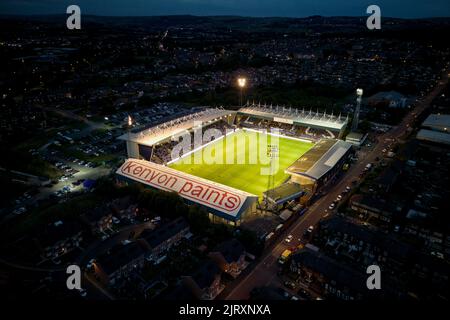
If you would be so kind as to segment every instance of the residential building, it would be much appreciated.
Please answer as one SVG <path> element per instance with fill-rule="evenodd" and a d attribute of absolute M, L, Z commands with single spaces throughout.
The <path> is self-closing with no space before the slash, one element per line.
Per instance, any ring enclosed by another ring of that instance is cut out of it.
<path fill-rule="evenodd" d="M 106 206 L 100 206 L 88 211 L 82 216 L 82 220 L 89 226 L 93 234 L 103 232 L 108 229 L 112 227 L 113 223 L 113 218 L 112 211 Z"/>
<path fill-rule="evenodd" d="M 68 221 L 58 221 L 48 225 L 38 237 L 37 241 L 43 257 L 49 259 L 56 259 L 66 254 L 79 246 L 83 238 L 83 230 L 82 225 L 76 222 Z"/>
<path fill-rule="evenodd" d="M 356 300 L 392 297 L 393 291 L 383 282 L 383 290 L 369 290 L 366 284 L 368 277 L 364 274 L 332 259 L 319 252 L 313 251 L 305 248 L 292 256 L 290 267 L 290 275 L 298 281 L 321 296 L 328 299 L 347 300 Z"/>
<path fill-rule="evenodd" d="M 138 237 L 146 247 L 147 251 L 148 249 L 147 257 L 152 258 L 156 258 L 161 255 L 173 246 L 177 244 L 183 238 L 187 237 L 190 234 L 188 222 L 182 217 L 180 217 L 155 229 L 145 229 Z"/>
<path fill-rule="evenodd" d="M 138 215 L 139 211 L 137 204 L 133 203 L 133 202 L 130 196 L 125 196 L 127 197 L 120 198 L 113 201 L 110 206 L 113 213 L 115 215 L 121 219 L 124 218 L 128 219 L 132 219 L 136 217 Z"/>
<path fill-rule="evenodd" d="M 397 208 L 382 199 L 375 198 L 375 196 L 358 194 L 351 197 L 350 201 L 350 205 L 351 209 L 360 214 L 364 215 L 368 219 L 376 219 L 381 221 L 387 223 L 391 222 L 393 215 Z"/>
<path fill-rule="evenodd" d="M 217 296 L 225 288 L 221 281 L 221 277 L 222 273 L 218 266 L 211 260 L 207 260 L 191 275 L 183 277 L 183 283 L 186 287 L 190 289 L 193 294 L 197 299 L 204 300 L 214 300 Z"/>
<path fill-rule="evenodd" d="M 144 245 L 139 241 L 134 241 L 124 244 L 120 244 L 110 249 L 97 259 L 94 264 L 94 270 L 96 274 L 100 279 L 101 282 L 108 285 L 114 285 L 117 279 L 123 277 L 136 270 L 138 270 L 144 266 L 146 249 Z"/>
<path fill-rule="evenodd" d="M 244 247 L 237 239 L 233 239 L 221 243 L 211 252 L 209 254 L 210 258 L 217 264 L 222 271 L 230 275 L 235 278 L 248 266 L 248 262 L 246 260 L 246 252 Z"/>

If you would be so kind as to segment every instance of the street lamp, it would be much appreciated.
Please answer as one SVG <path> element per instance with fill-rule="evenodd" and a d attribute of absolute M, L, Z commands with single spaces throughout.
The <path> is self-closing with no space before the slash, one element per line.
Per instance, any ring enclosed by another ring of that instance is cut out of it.
<path fill-rule="evenodd" d="M 237 83 L 240 90 L 240 97 L 239 102 L 240 106 L 242 106 L 242 102 L 243 90 L 246 86 L 247 83 L 247 79 L 244 77 L 240 77 L 237 79 Z"/>

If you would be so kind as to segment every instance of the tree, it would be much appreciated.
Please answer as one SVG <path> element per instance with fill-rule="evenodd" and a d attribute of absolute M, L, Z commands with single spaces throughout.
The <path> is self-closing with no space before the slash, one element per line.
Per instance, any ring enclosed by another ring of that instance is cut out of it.
<path fill-rule="evenodd" d="M 225 224 L 212 224 L 209 230 L 208 231 L 208 235 L 211 241 L 212 241 L 211 245 L 213 246 L 228 239 L 232 237 L 232 235 L 231 228 Z"/>
<path fill-rule="evenodd" d="M 359 128 L 361 132 L 366 133 L 370 130 L 371 126 L 370 122 L 366 120 L 362 120 L 364 121 L 360 122 L 358 128 Z"/>
<path fill-rule="evenodd" d="M 261 241 L 258 238 L 255 232 L 252 231 L 247 229 L 240 229 L 239 232 L 236 237 L 244 246 L 246 250 L 247 251 L 257 255 L 261 254 L 261 253 L 263 249 L 263 245 Z"/>
<path fill-rule="evenodd" d="M 206 211 L 196 206 L 190 206 L 188 210 L 188 213 L 187 218 L 192 231 L 197 234 L 205 234 L 206 232 L 210 227 L 211 223 L 209 219 L 208 215 Z"/>

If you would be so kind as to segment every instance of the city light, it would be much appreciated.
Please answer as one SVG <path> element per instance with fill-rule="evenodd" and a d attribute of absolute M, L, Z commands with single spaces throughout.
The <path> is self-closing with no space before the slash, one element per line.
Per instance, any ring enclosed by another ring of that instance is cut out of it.
<path fill-rule="evenodd" d="M 246 85 L 247 79 L 243 77 L 240 77 L 237 79 L 238 85 L 240 88 L 244 88 Z"/>
<path fill-rule="evenodd" d="M 240 89 L 239 96 L 239 105 L 242 106 L 243 96 L 243 89 L 246 87 L 247 83 L 247 79 L 244 77 L 238 77 L 237 82 L 238 85 Z"/>

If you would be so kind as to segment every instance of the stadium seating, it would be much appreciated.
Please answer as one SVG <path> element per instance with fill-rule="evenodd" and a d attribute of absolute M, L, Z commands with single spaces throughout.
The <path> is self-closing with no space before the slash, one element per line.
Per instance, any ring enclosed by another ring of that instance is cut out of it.
<path fill-rule="evenodd" d="M 159 145 L 154 146 L 153 155 L 151 161 L 161 164 L 166 164 L 172 160 L 172 155 L 171 155 L 173 148 L 180 142 L 171 140 L 166 142 L 158 144 Z M 218 129 L 221 133 L 221 135 L 225 135 L 228 129 L 233 131 L 234 127 L 230 125 L 225 121 L 221 120 L 209 125 L 203 126 L 202 129 L 204 131 L 211 128 Z M 196 146 L 194 148 L 194 132 L 192 131 L 190 132 L 191 138 L 191 145 L 190 150 L 193 150 Z M 180 156 L 184 155 L 182 150 Z"/>

